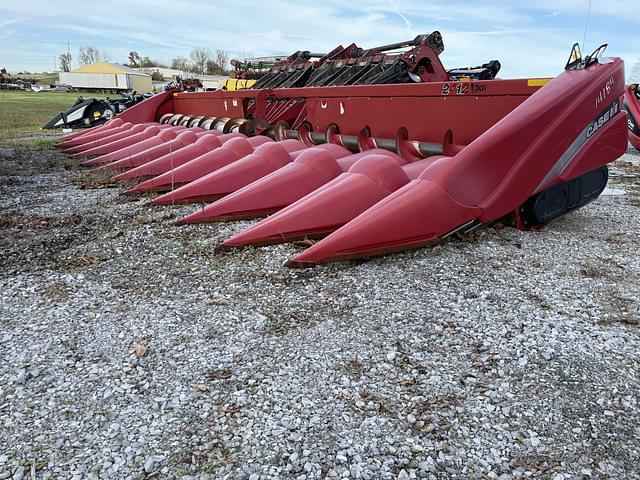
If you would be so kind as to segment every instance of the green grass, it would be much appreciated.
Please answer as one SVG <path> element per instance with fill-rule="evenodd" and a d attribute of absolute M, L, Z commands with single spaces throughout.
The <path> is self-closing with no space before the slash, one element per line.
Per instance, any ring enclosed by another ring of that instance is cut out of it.
<path fill-rule="evenodd" d="M 59 79 L 58 73 L 48 73 L 46 74 L 34 74 L 24 75 L 25 77 L 34 78 L 38 80 L 38 84 L 43 86 L 53 84 Z"/>
<path fill-rule="evenodd" d="M 56 114 L 66 110 L 74 103 L 78 96 L 82 95 L 86 98 L 105 98 L 110 95 L 93 93 L 65 92 L 42 92 L 38 93 L 27 91 L 0 91 L 0 141 L 12 138 L 28 133 L 39 131 L 48 120 Z"/>

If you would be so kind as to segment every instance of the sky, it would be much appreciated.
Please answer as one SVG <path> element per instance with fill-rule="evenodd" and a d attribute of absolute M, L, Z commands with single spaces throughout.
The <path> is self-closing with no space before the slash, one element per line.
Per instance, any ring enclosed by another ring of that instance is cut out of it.
<path fill-rule="evenodd" d="M 88 0 L 3 0 L 0 6 L 0 65 L 11 71 L 53 71 L 56 57 L 67 50 L 65 42 L 69 42 L 75 68 L 80 46 L 94 46 L 107 53 L 113 63 L 126 63 L 129 51 L 169 62 L 175 56 L 187 56 L 194 46 L 228 50 L 232 58 L 288 54 L 297 50 L 328 51 L 340 44 L 346 46 L 353 42 L 364 48 L 410 39 L 419 34 L 439 30 L 443 36 L 446 51 L 440 56 L 446 68 L 478 65 L 497 58 L 502 64 L 501 78 L 513 78 L 557 75 L 564 67 L 573 43 L 585 41 L 584 54 L 589 53 L 602 43 L 608 43 L 607 56 L 621 56 L 626 61 L 628 77 L 640 70 L 632 68 L 640 61 L 640 0 L 593 0 L 590 8 L 588 0 L 491 0 L 471 2 L 454 0 L 412 1 L 388 0 L 313 1 L 253 0 L 208 2 L 204 0 L 112 0 L 99 2 Z"/>

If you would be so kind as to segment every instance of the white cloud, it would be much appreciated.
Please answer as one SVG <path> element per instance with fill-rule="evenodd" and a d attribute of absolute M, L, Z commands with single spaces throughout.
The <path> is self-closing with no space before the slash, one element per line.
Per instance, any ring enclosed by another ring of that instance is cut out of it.
<path fill-rule="evenodd" d="M 3 44 L 0 48 L 0 57 L 11 68 L 20 68 L 22 63 L 36 64 L 41 59 L 43 69 L 51 63 L 50 58 L 63 50 L 62 41 L 70 40 L 75 51 L 80 45 L 93 45 L 108 51 L 114 60 L 125 61 L 128 51 L 133 50 L 153 58 L 169 59 L 177 55 L 187 55 L 191 48 L 201 45 L 228 50 L 235 56 L 247 51 L 254 55 L 284 54 L 303 49 L 326 52 L 339 44 L 347 45 L 354 41 L 364 48 L 406 39 L 437 29 L 442 31 L 446 48 L 443 59 L 447 67 L 477 64 L 496 58 L 502 60 L 504 77 L 550 75 L 558 72 L 563 66 L 572 42 L 581 41 L 588 0 L 521 0 L 516 4 L 506 0 L 490 0 L 473 4 L 461 1 L 385 0 L 353 0 L 348 3 L 337 0 L 288 2 L 283 0 L 208 3 L 194 0 L 112 0 L 108 2 L 21 0 L 0 5 Z M 614 19 L 621 24 L 634 16 L 640 19 L 640 2 L 633 0 L 610 0 L 606 2 L 593 2 L 587 45 L 612 40 L 611 52 L 619 55 L 637 42 L 605 26 L 602 21 Z M 550 29 L 545 22 L 551 22 L 559 27 Z"/>

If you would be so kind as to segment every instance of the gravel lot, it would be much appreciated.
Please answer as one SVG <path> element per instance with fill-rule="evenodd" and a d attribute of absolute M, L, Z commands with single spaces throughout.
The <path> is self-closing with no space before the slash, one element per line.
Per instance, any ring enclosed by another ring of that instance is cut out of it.
<path fill-rule="evenodd" d="M 117 188 L 103 188 L 58 152 L 3 147 L 0 154 L 0 478 L 118 478 L 303 479 L 332 478 L 391 479 L 640 478 L 640 157 L 630 152 L 613 165 L 609 195 L 533 234 L 506 228 L 485 228 L 470 238 L 359 263 L 333 265 L 307 270 L 288 270 L 281 265 L 302 247 L 288 245 L 215 254 L 216 243 L 247 226 L 249 222 L 175 228 L 171 222 L 194 207 L 150 208 L 143 199 L 121 197 Z"/>

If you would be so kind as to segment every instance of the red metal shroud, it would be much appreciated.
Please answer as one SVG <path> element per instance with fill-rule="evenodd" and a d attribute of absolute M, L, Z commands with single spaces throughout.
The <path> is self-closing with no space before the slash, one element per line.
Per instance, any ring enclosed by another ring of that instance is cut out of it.
<path fill-rule="evenodd" d="M 281 154 L 281 152 L 266 152 L 262 155 L 253 155 L 247 156 L 231 164 L 181 188 L 180 192 L 176 191 L 174 195 L 184 201 L 193 198 L 215 200 L 238 190 L 274 172 L 288 171 L 292 168 L 302 169 L 306 173 L 300 176 L 299 181 L 304 181 L 313 177 L 326 178 L 325 182 L 334 177 L 333 172 L 341 173 L 338 159 L 351 155 L 351 151 L 336 145 L 324 145 L 289 154 Z M 293 179 L 288 179 L 284 184 L 285 188 L 295 189 L 299 187 Z M 201 216 L 201 221 L 208 221 L 210 209 L 206 209 Z"/>
<path fill-rule="evenodd" d="M 211 150 L 221 147 L 229 138 L 224 138 L 217 132 L 208 132 L 198 138 L 192 143 L 130 170 L 114 177 L 115 180 L 126 179 L 132 179 L 151 176 L 158 173 L 166 167 L 166 169 L 174 168 L 190 160 Z"/>
<path fill-rule="evenodd" d="M 154 200 L 154 204 L 180 203 L 210 201 L 218 199 L 247 185 L 254 181 L 291 163 L 294 159 L 299 160 L 304 156 L 313 162 L 315 159 L 330 165 L 333 160 L 350 154 L 346 149 L 333 145 L 333 149 L 329 151 L 325 148 L 316 147 L 312 149 L 298 150 L 291 151 L 280 144 L 275 144 L 245 156 L 194 181 Z M 198 220 L 190 216 L 184 219 L 184 223 L 193 223 L 207 221 L 208 216 L 206 212 L 198 215 Z M 301 145 L 293 145 L 294 149 Z"/>
<path fill-rule="evenodd" d="M 253 218 L 276 212 L 308 194 L 321 190 L 324 185 L 332 184 L 336 178 L 341 178 L 346 170 L 360 169 L 365 165 L 366 174 L 374 178 L 378 177 L 382 183 L 393 185 L 399 169 L 402 177 L 401 165 L 408 163 L 405 159 L 389 151 L 380 149 L 372 149 L 361 153 L 343 156 L 332 162 L 320 155 L 304 152 L 291 163 L 259 179 L 185 218 L 185 223 L 193 223 L 197 221 L 218 221 Z M 362 203 L 369 192 L 357 188 L 342 196 L 337 192 L 333 192 L 334 206 L 338 209 L 331 212 L 322 208 L 323 214 L 312 219 L 314 210 L 307 206 L 309 215 L 308 222 L 326 221 L 326 216 L 339 215 L 345 216 L 357 205 Z M 341 148 L 336 152 L 341 155 L 346 154 L 343 148 L 331 144 L 314 147 L 311 151 L 329 148 Z M 340 202 L 351 196 L 351 201 L 344 204 Z M 385 173 L 389 178 L 380 178 Z M 279 231 L 280 239 L 284 232 Z"/>
<path fill-rule="evenodd" d="M 624 108 L 627 112 L 628 130 L 629 128 L 629 140 L 633 147 L 640 151 L 640 85 L 636 84 L 633 84 L 625 87 L 624 100 Z"/>
<path fill-rule="evenodd" d="M 409 163 L 391 152 L 370 150 L 360 154 L 360 159 L 356 161 L 349 170 L 323 186 L 315 190 L 250 228 L 234 236 L 221 245 L 222 249 L 251 245 L 256 246 L 288 242 L 308 238 L 319 238 L 327 235 L 348 222 L 419 175 L 430 164 L 443 156 L 435 156 Z M 257 182 L 210 206 L 220 208 L 229 200 L 245 191 L 256 191 L 255 185 L 262 182 Z M 259 209 L 249 203 L 251 199 L 245 198 L 243 207 L 245 211 L 254 212 Z M 288 198 L 270 210 L 260 212 L 268 213 L 288 204 L 292 196 L 287 192 Z M 264 208 L 264 198 L 255 194 L 253 201 Z M 232 206 L 233 210 L 243 212 L 236 206 Z"/>
<path fill-rule="evenodd" d="M 369 126 L 373 136 L 384 138 L 394 138 L 403 127 L 409 131 L 411 140 L 440 142 L 451 129 L 456 143 L 467 145 L 539 89 L 539 85 L 530 85 L 526 79 L 512 80 L 490 80 L 470 82 L 459 82 L 329 87 L 294 88 L 271 90 L 253 90 L 188 93 L 176 93 L 159 106 L 156 113 L 140 119 L 152 121 L 167 113 L 178 113 L 195 116 L 207 116 L 237 118 L 246 118 L 249 103 L 264 103 L 263 107 L 257 106 L 256 110 L 274 110 L 275 106 L 297 101 L 303 102 L 306 107 L 304 115 L 289 119 L 274 114 L 273 121 L 287 120 L 294 129 L 306 120 L 314 132 L 325 132 L 329 126 L 337 124 L 340 132 L 356 136 L 364 127 Z M 134 113 L 146 102 L 142 102 L 122 113 Z M 428 117 L 439 121 L 425 121 L 425 111 Z"/>
<path fill-rule="evenodd" d="M 96 126 L 86 130 L 82 130 L 69 134 L 65 136 L 58 142 L 53 147 L 63 149 L 72 145 L 72 141 L 77 140 L 88 135 L 94 134 L 121 126 L 124 122 L 124 120 L 118 117 L 116 117 L 108 121 L 102 125 Z"/>
<path fill-rule="evenodd" d="M 151 122 L 145 122 L 141 124 L 134 124 L 130 122 L 125 122 L 115 127 L 95 132 L 90 131 L 80 137 L 74 138 L 67 142 L 63 142 L 62 148 L 69 153 L 74 153 L 80 147 L 91 148 L 105 143 L 104 140 L 117 134 L 121 134 L 121 136 L 115 139 L 123 138 L 127 135 L 131 134 L 134 127 L 140 128 L 141 125 L 151 125 Z"/>
<path fill-rule="evenodd" d="M 257 147 L 267 142 L 273 142 L 271 138 L 263 136 L 258 136 L 249 138 L 235 134 L 229 134 L 221 138 L 217 138 L 207 133 L 202 138 L 210 137 L 214 140 L 207 140 L 203 142 L 202 139 L 198 140 L 200 144 L 196 142 L 197 148 L 185 147 L 176 152 L 172 152 L 118 175 L 113 178 L 117 181 L 142 179 L 156 176 L 165 173 L 198 157 L 207 153 L 216 151 L 221 148 L 228 148 L 232 149 L 239 143 L 244 145 L 243 150 L 251 152 Z"/>
<path fill-rule="evenodd" d="M 131 129 L 132 133 L 126 137 L 115 140 L 105 144 L 82 151 L 73 155 L 75 157 L 90 157 L 103 156 L 121 150 L 157 137 L 162 131 L 175 128 L 164 125 L 152 125 L 154 124 L 148 126 L 141 131 L 135 132 L 135 127 Z"/>
<path fill-rule="evenodd" d="M 145 140 L 125 146 L 118 150 L 108 153 L 99 156 L 82 162 L 82 166 L 97 166 L 106 164 L 127 158 L 154 147 L 158 146 L 175 139 L 178 134 L 186 128 L 178 125 L 162 129 L 157 135 L 150 137 Z"/>
<path fill-rule="evenodd" d="M 152 161 L 165 155 L 183 148 L 193 143 L 203 136 L 212 134 L 208 131 L 197 128 L 190 128 L 180 131 L 174 139 L 146 149 L 140 152 L 119 160 L 114 161 L 99 168 L 104 170 L 117 171 L 131 169 Z"/>
<path fill-rule="evenodd" d="M 114 145 L 113 151 L 121 147 L 117 145 L 127 146 L 122 144 L 116 143 L 121 140 L 127 141 L 140 141 L 158 133 L 161 128 L 167 128 L 167 126 L 160 125 L 152 123 L 144 123 L 142 124 L 135 124 L 128 129 L 117 132 L 92 141 L 87 142 L 77 146 L 66 149 L 67 153 L 75 154 L 73 156 L 95 156 L 110 152 L 108 146 L 112 144 Z"/>
<path fill-rule="evenodd" d="M 151 191 L 161 192 L 171 190 L 191 182 L 238 160 L 243 156 L 241 150 L 231 148 L 213 152 L 209 152 L 171 170 L 139 184 L 129 190 L 129 193 Z M 264 151 L 268 151 L 273 148 L 282 149 L 289 154 L 304 149 L 305 145 L 296 140 L 285 140 L 277 143 L 267 143 L 256 148 L 254 153 L 262 155 Z M 230 148 L 236 144 L 230 142 Z M 161 204 L 161 201 L 155 204 Z"/>

